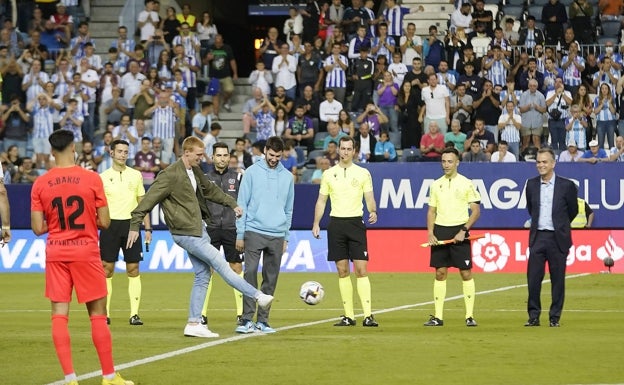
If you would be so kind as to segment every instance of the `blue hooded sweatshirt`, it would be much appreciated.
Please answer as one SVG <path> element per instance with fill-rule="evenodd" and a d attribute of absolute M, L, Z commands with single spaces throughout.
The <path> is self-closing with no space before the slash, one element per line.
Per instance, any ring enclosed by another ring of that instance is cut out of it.
<path fill-rule="evenodd" d="M 237 240 L 243 240 L 245 231 L 250 231 L 274 237 L 283 237 L 288 241 L 292 218 L 294 199 L 294 183 L 292 173 L 279 162 L 275 169 L 271 169 L 264 159 L 246 169 L 240 185 L 237 202 L 243 211 L 242 216 L 236 220 L 237 234 Z"/>

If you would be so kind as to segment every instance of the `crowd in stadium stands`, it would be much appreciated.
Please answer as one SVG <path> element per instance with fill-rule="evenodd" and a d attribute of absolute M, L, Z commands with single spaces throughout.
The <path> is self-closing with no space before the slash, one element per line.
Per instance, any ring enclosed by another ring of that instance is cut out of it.
<path fill-rule="evenodd" d="M 259 49 L 259 61 L 247 78 L 253 89 L 242 109 L 240 137 L 232 151 L 231 165 L 242 170 L 262 158 L 263 141 L 274 135 L 283 136 L 292 152 L 283 160 L 296 179 L 302 166 L 310 171 L 302 180 L 317 182 L 320 171 L 337 162 L 336 143 L 343 134 L 356 138 L 356 162 L 437 161 L 445 146 L 457 147 L 465 162 L 500 162 L 531 161 L 540 146 L 552 146 L 561 161 L 599 162 L 624 160 L 624 60 L 618 49 L 624 3 L 620 0 L 576 0 L 564 5 L 558 0 L 517 1 L 521 14 L 514 14 L 515 0 L 500 5 L 501 12 L 491 12 L 482 0 L 456 3 L 445 33 L 432 24 L 426 37 L 417 35 L 415 23 L 403 21 L 406 14 L 425 11 L 423 6 L 408 8 L 387 0 L 376 10 L 374 0 L 328 1 L 308 0 L 304 9 L 291 8 L 281 30 L 271 26 Z M 27 33 L 21 32 L 6 18 L 0 34 L 0 73 L 2 77 L 1 157 L 6 183 L 30 183 L 53 164 L 47 137 L 55 128 L 73 130 L 80 166 L 100 172 L 111 166 L 108 146 L 114 138 L 130 141 L 130 164 L 142 172 L 148 184 L 157 172 L 177 159 L 180 140 L 191 134 L 204 139 L 209 154 L 220 133 L 219 112 L 230 110 L 239 73 L 233 50 L 218 31 L 208 12 L 195 16 L 187 3 L 178 15 L 173 7 L 161 14 L 159 2 L 148 0 L 138 17 L 137 37 L 121 25 L 106 57 L 95 54 L 95 44 L 85 20 L 75 23 L 66 0 L 53 7 L 36 7 L 27 23 Z"/>

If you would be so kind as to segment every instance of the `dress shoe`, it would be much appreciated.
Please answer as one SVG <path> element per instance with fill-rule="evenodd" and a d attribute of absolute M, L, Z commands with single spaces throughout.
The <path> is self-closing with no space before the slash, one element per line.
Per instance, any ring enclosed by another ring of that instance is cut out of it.
<path fill-rule="evenodd" d="M 535 318 L 530 318 L 524 325 L 524 326 L 529 327 L 541 326 L 540 325 L 539 319 Z"/>

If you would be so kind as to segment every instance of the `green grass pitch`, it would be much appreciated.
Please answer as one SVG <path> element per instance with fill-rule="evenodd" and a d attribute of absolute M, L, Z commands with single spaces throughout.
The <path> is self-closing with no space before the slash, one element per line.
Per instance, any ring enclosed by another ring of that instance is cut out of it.
<path fill-rule="evenodd" d="M 527 318 L 525 276 L 521 274 L 475 274 L 477 293 L 475 313 L 479 326 L 471 329 L 464 326 L 464 307 L 458 274 L 454 269 L 449 276 L 444 327 L 428 328 L 421 325 L 433 311 L 432 292 L 433 274 L 370 274 L 375 312 L 380 328 L 361 328 L 362 315 L 358 315 L 356 327 L 338 328 L 331 325 L 342 312 L 336 274 L 281 274 L 271 314 L 271 326 L 278 328 L 278 333 L 241 338 L 234 333 L 235 314 L 232 290 L 216 277 L 209 310 L 209 328 L 222 336 L 218 339 L 184 338 L 182 332 L 186 321 L 192 274 L 144 274 L 141 313 L 145 325 L 139 328 L 128 325 L 127 279 L 117 271 L 114 281 L 111 330 L 113 334 L 115 361 L 123 375 L 138 385 L 251 384 L 432 384 L 436 385 L 453 384 L 607 384 L 624 383 L 624 275 L 599 274 L 569 277 L 561 328 L 548 328 L 547 311 L 550 301 L 550 284 L 544 283 L 542 326 L 538 328 L 522 327 Z M 50 334 L 49 302 L 43 297 L 44 277 L 40 274 L 3 274 L 0 279 L 1 373 L 2 384 L 48 384 L 63 378 L 54 352 Z M 75 368 L 79 376 L 100 371 L 97 357 L 91 341 L 88 319 L 84 306 L 74 303 L 69 317 Z M 325 286 L 325 300 L 319 306 L 308 306 L 298 299 L 299 286 L 306 280 L 317 280 Z M 80 381 L 81 385 L 100 384 L 99 374 Z M 198 349 L 181 354 L 183 349 L 194 347 Z M 356 314 L 361 310 L 356 294 Z M 162 354 L 167 355 L 158 361 L 153 358 Z"/>

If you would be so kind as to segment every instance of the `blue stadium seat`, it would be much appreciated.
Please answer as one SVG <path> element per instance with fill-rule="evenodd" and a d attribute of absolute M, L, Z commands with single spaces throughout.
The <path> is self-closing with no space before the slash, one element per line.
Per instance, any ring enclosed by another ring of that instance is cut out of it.
<path fill-rule="evenodd" d="M 525 12 L 525 10 L 524 6 L 510 5 L 506 5 L 507 6 L 504 6 L 502 12 L 503 10 L 504 17 L 512 17 L 519 20 L 524 20 L 523 16 Z"/>
<path fill-rule="evenodd" d="M 314 162 L 317 157 L 321 157 L 324 155 L 324 151 L 322 150 L 317 149 L 310 152 L 307 157 L 309 163 L 310 162 Z"/>
<path fill-rule="evenodd" d="M 313 174 L 315 170 L 314 169 L 306 168 L 302 171 L 300 183 L 311 183 L 311 179 Z"/>
<path fill-rule="evenodd" d="M 536 18 L 536 22 L 537 21 L 541 20 L 541 17 L 543 6 L 537 5 L 531 5 L 528 9 L 528 15 L 534 16 Z"/>
<path fill-rule="evenodd" d="M 322 149 L 323 145 L 323 142 L 325 138 L 328 134 L 327 132 L 316 132 L 315 136 L 314 137 L 314 145 L 315 149 Z"/>
<path fill-rule="evenodd" d="M 306 147 L 302 146 L 297 146 L 293 149 L 295 149 L 297 156 L 297 168 L 303 168 L 305 165 L 307 161 L 305 154 Z"/>
<path fill-rule="evenodd" d="M 419 149 L 413 149 L 409 148 L 411 149 L 403 149 L 402 155 L 400 159 L 401 162 L 416 162 L 421 160 L 421 154 Z"/>
<path fill-rule="evenodd" d="M 601 22 L 602 30 L 602 36 L 605 37 L 617 38 L 619 34 L 621 27 L 620 21 L 616 20 L 611 21 L 609 20 L 604 20 Z"/>
<path fill-rule="evenodd" d="M 542 6 L 547 4 L 550 1 L 548 0 L 532 0 L 531 3 L 531 5 L 538 5 Z"/>

